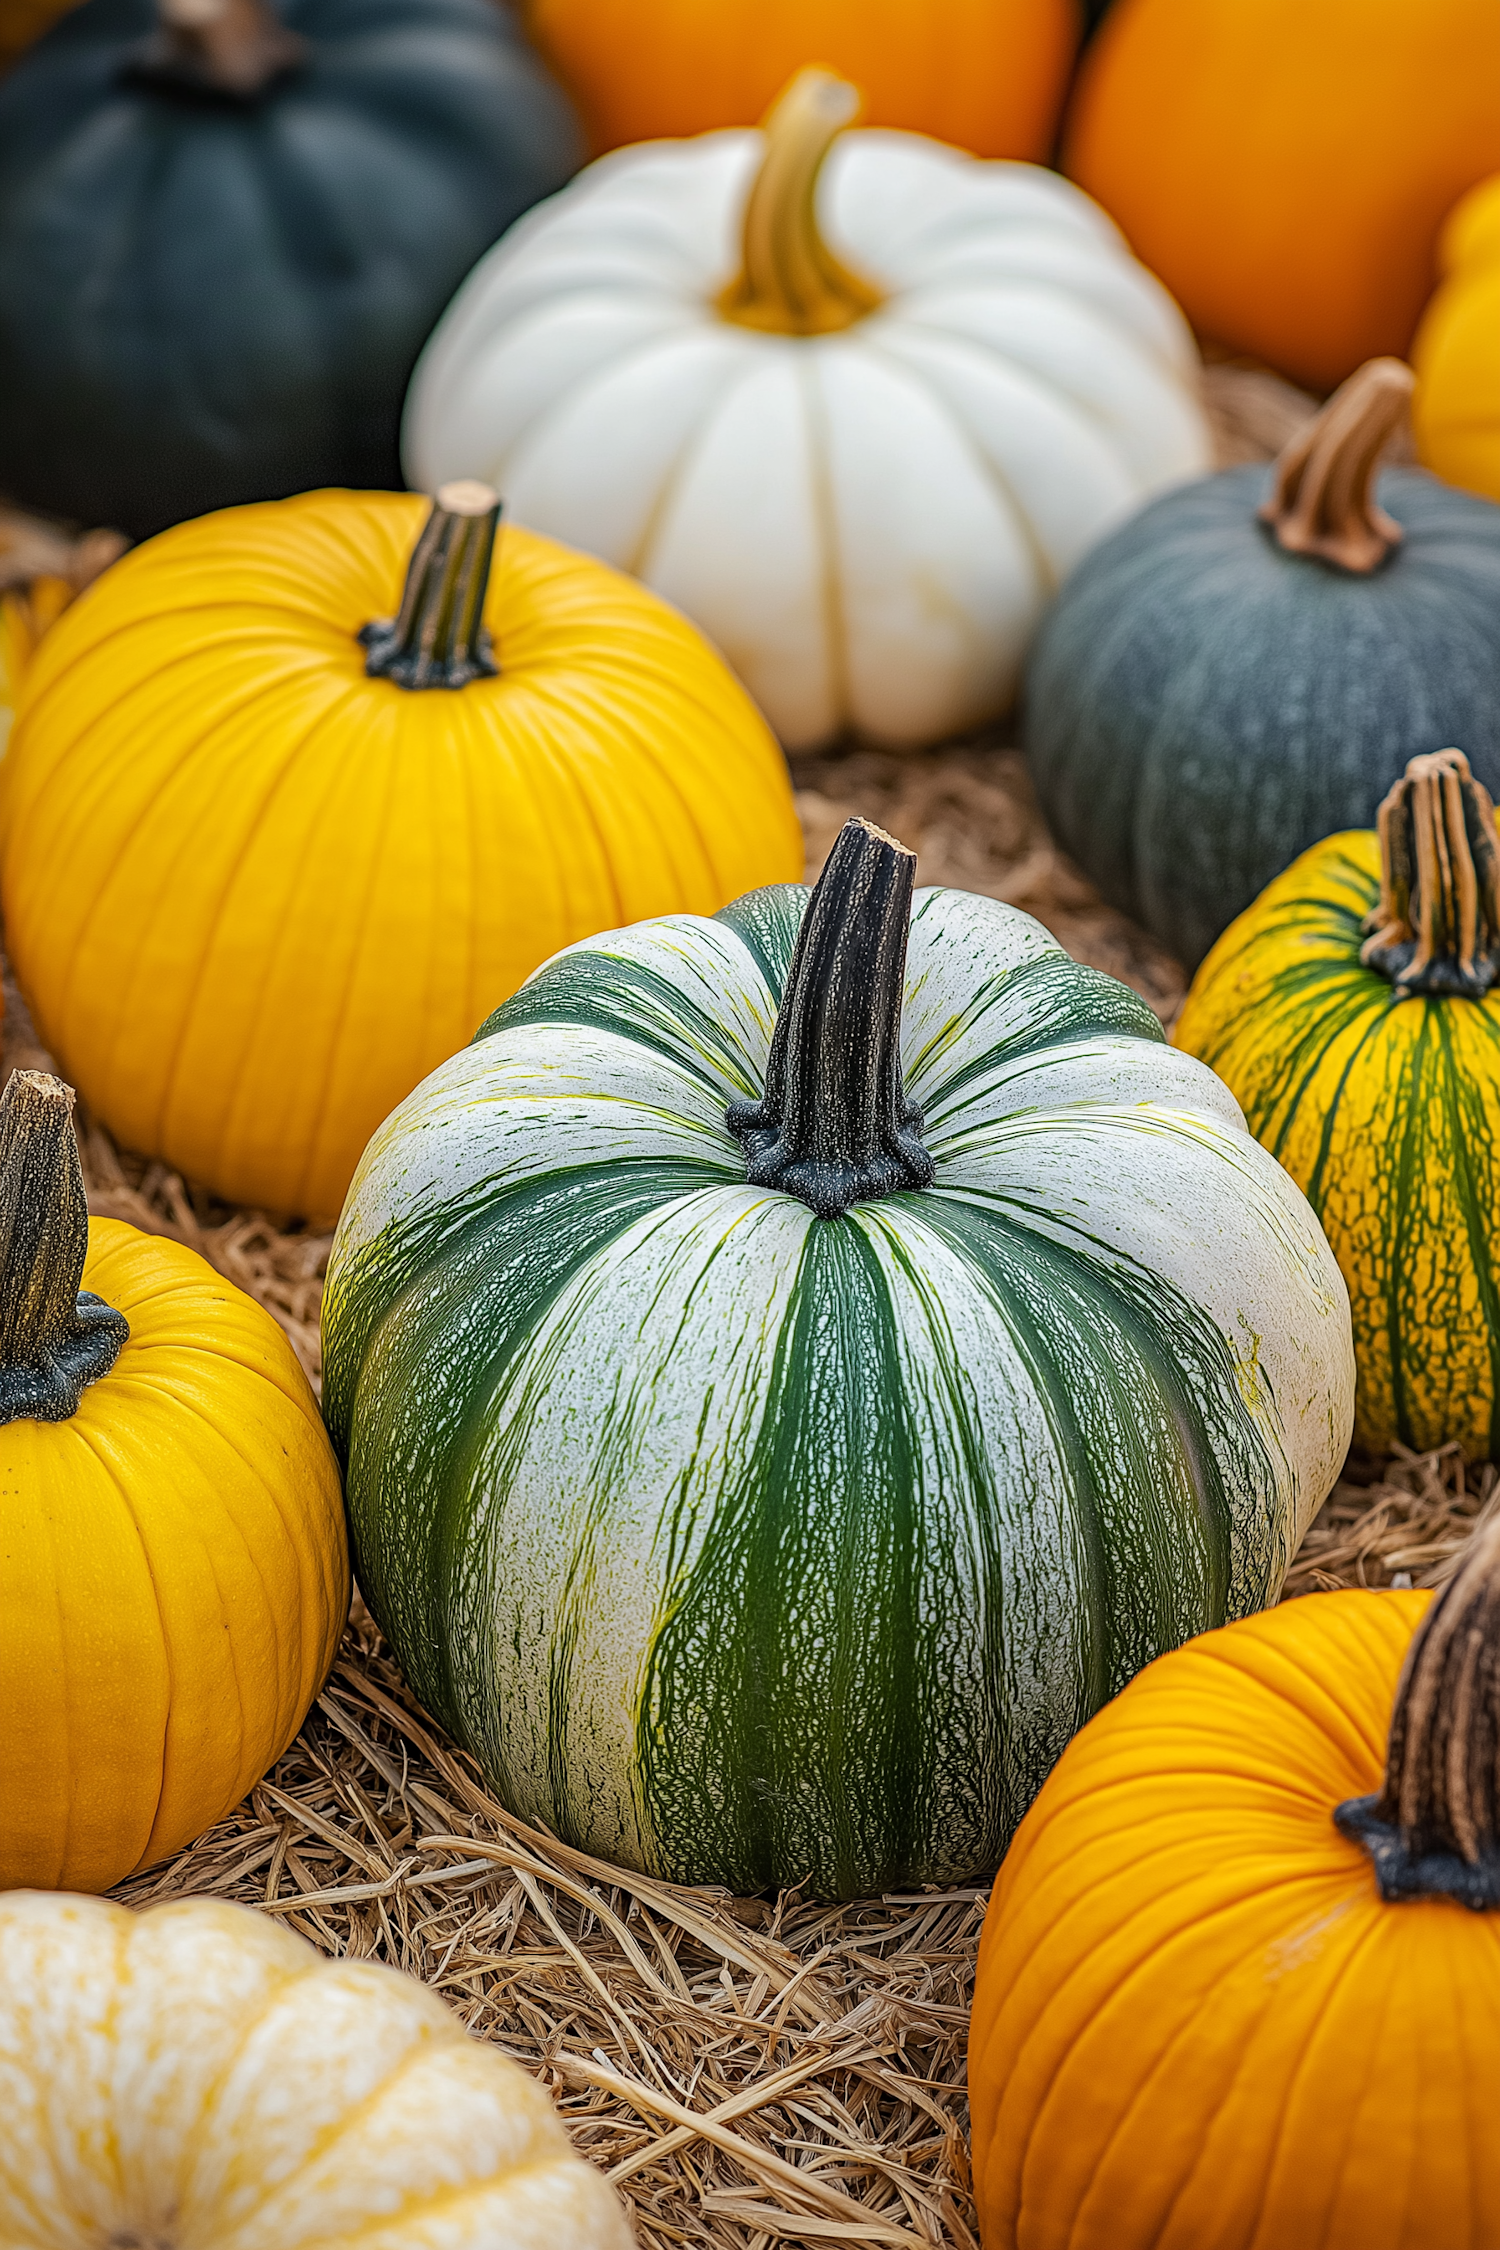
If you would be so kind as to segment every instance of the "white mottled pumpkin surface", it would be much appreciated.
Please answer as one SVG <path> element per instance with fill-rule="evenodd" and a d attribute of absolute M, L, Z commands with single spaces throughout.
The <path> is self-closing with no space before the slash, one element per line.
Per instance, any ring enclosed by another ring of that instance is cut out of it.
<path fill-rule="evenodd" d="M 633 2236 L 614 2191 L 573 2150 L 544 2090 L 508 2059 L 470 2038 L 442 2000 L 411 1978 L 369 1962 L 326 1963 L 302 1940 L 248 1909 L 208 1898 L 168 1904 L 141 1914 L 71 1894 L 19 1893 L 0 1898 L 0 2243 L 10 2250 L 421 2250 L 629 2250 Z"/>
<path fill-rule="evenodd" d="M 371 1144 L 340 1221 L 325 1302 L 326 1406 L 346 1459 L 359 1580 L 418 1692 L 475 1751 L 512 1807 L 592 1851 L 685 1881 L 725 1880 L 744 1892 L 804 1878 L 835 1895 L 989 1869 L 1075 1728 L 1156 1653 L 1270 1600 L 1347 1447 L 1354 1387 L 1347 1292 L 1313 1213 L 1210 1070 L 1170 1048 L 1138 996 L 1073 960 L 1026 914 L 958 891 L 916 894 L 901 1041 L 906 1093 L 920 1105 L 936 1181 L 819 1220 L 797 1197 L 749 1184 L 725 1103 L 758 1096 L 805 890 L 754 893 L 713 920 L 674 916 L 588 940 L 555 957 L 397 1111 Z"/>
<path fill-rule="evenodd" d="M 1028 638 L 1060 581 L 1095 542 L 1156 493 L 1211 466 L 1195 351 L 1185 321 L 1094 203 L 1041 166 L 981 161 L 911 133 L 846 133 L 830 154 L 818 206 L 830 246 L 884 296 L 876 311 L 836 334 L 766 334 L 721 317 L 716 301 L 739 265 L 741 215 L 767 140 L 760 131 L 726 131 L 612 153 L 519 222 L 475 268 L 438 326 L 413 377 L 403 454 L 414 485 L 484 475 L 519 520 L 634 573 L 690 615 L 716 642 L 788 746 L 807 746 L 851 727 L 880 740 L 937 740 L 982 722 L 1010 701 Z"/>

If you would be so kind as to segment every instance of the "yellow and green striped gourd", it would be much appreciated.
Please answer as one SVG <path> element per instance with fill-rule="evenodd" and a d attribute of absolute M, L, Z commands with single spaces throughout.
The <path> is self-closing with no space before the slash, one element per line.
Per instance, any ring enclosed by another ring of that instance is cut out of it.
<path fill-rule="evenodd" d="M 1378 830 L 1338 833 L 1301 855 L 1222 936 L 1198 972 L 1176 1031 L 1176 1044 L 1217 1070 L 1241 1103 L 1251 1130 L 1302 1187 L 1328 1234 L 1350 1291 L 1358 1372 L 1356 1442 L 1377 1453 L 1398 1442 L 1422 1450 L 1456 1437 L 1470 1456 L 1500 1456 L 1500 876 L 1493 803 L 1457 749 L 1414 757 L 1380 808 Z"/>

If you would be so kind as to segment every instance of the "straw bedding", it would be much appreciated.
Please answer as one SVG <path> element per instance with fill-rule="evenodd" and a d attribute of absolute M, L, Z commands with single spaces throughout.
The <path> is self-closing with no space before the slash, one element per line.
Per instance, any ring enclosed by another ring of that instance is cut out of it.
<path fill-rule="evenodd" d="M 412 1699 L 358 1599 L 334 1674 L 296 1743 L 251 1797 L 188 1851 L 121 1886 L 132 1906 L 203 1891 L 242 1901 L 285 1920 L 326 1952 L 390 1960 L 440 1989 L 471 2027 L 549 2082 L 581 2150 L 619 2182 L 645 2249 L 769 2250 L 772 2244 L 975 2245 L 965 2143 L 964 2041 L 985 1892 L 981 1887 L 827 1909 L 794 1894 L 773 1902 L 677 1889 L 607 1867 L 512 1819 Z M 1077 955 L 1133 983 L 1169 1023 L 1184 992 L 1179 965 L 1096 895 L 1053 846 L 1036 811 L 1018 751 L 992 736 L 915 758 L 867 749 L 797 761 L 795 776 L 813 870 L 850 811 L 864 812 L 918 848 L 920 882 L 947 881 L 1004 898 L 1042 918 Z M 1496 1470 L 1469 1470 L 1454 1449 L 1351 1466 L 1306 1537 L 1283 1598 L 1343 1585 L 1437 1582 L 1496 1493 Z M 316 1381 L 319 1295 L 329 1239 L 202 1199 L 171 1172 L 123 1154 L 94 1120 L 79 1118 L 92 1209 L 183 1240 L 275 1313 Z M 1269 457 L 1312 403 L 1260 372 L 1211 368 L 1208 393 L 1224 461 Z M 15 989 L 6 989 L 5 1067 L 45 1063 Z"/>

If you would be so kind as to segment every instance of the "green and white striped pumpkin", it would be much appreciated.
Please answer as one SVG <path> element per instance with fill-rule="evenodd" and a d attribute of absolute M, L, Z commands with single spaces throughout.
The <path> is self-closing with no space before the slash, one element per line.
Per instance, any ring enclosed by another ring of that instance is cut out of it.
<path fill-rule="evenodd" d="M 813 899 L 799 886 L 752 893 L 712 919 L 675 915 L 583 941 L 553 958 L 395 1112 L 370 1145 L 340 1221 L 325 1300 L 326 1411 L 345 1457 L 359 1580 L 418 1694 L 476 1754 L 510 1807 L 596 1854 L 679 1881 L 754 1890 L 804 1880 L 833 1897 L 990 1870 L 1070 1734 L 1157 1652 L 1273 1599 L 1305 1525 L 1333 1483 L 1350 1434 L 1353 1374 L 1347 1293 L 1315 1217 L 1208 1068 L 1171 1049 L 1138 996 L 1070 958 L 1032 918 L 991 900 L 940 888 L 911 895 L 911 854 L 851 822 Z"/>

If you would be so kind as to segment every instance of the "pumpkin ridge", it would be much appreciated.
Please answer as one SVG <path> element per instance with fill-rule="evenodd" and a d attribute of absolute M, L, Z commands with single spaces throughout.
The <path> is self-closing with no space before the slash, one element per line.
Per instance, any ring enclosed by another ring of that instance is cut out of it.
<path fill-rule="evenodd" d="M 1325 1172 L 1331 1156 L 1338 1114 L 1356 1067 L 1366 1059 L 1366 1049 L 1390 1028 L 1389 1012 L 1375 1012 L 1353 1047 L 1330 1094 L 1306 1191 L 1313 1209 L 1321 1216 L 1324 1205 Z M 1295 1127 L 1297 1112 L 1327 1060 L 1328 1050 L 1344 1031 L 1353 1027 L 1370 1002 L 1357 992 L 1347 1004 L 1347 1013 L 1325 1025 L 1321 1022 L 1305 1036 L 1308 1045 L 1315 1037 L 1319 1042 L 1316 1054 L 1283 1115 L 1275 1140 L 1267 1144 L 1279 1161 Z"/>
<path fill-rule="evenodd" d="M 165 1139 L 165 1123 L 184 1094 L 195 1100 L 197 1088 L 180 1083 L 202 993 L 213 970 L 221 932 L 243 879 L 245 863 L 284 789 L 295 786 L 305 754 L 319 737 L 326 737 L 340 718 L 352 718 L 358 688 L 353 683 L 332 707 L 320 713 L 296 739 L 274 775 L 269 777 L 256 808 L 240 828 L 236 855 L 216 902 L 197 935 L 195 965 L 181 992 L 174 1040 L 158 1061 L 159 1094 L 152 1139 L 160 1146 Z M 252 1069 L 253 1040 L 242 1044 L 233 1078 L 221 1087 L 216 1138 L 222 1148 Z M 330 758 L 326 790 L 320 794 L 323 808 L 347 785 L 347 771 L 338 760 Z M 273 937 L 269 960 L 272 966 L 292 942 L 289 916 Z M 143 802 L 137 827 L 122 844 L 118 861 L 125 862 L 136 831 L 154 816 L 155 804 Z M 316 1136 L 309 1137 L 298 1187 L 303 1186 L 316 1156 Z M 362 921 L 366 921 L 375 890 L 376 868 L 372 865 Z M 261 990 L 256 1020 L 262 1020 L 269 1005 L 269 979 Z M 170 889 L 163 888 L 156 913 L 170 912 Z M 192 830 L 184 830 L 181 849 L 186 856 L 194 849 Z M 325 1058 L 325 1079 L 319 1114 L 327 1108 L 329 1058 Z M 395 755 L 388 766 L 388 792 L 395 788 Z M 205 761 L 212 758 L 212 746 L 201 745 Z M 100 912 L 108 892 L 100 886 Z M 122 1037 L 129 1018 L 122 1010 Z"/>
<path fill-rule="evenodd" d="M 1500 1448 L 1500 1293 L 1483 1222 L 1479 1182 L 1469 1153 L 1473 1146 L 1488 1145 L 1493 1152 L 1494 1136 L 1492 1115 L 1455 1056 L 1450 1018 L 1438 1015 L 1437 1033 L 1450 1105 L 1454 1114 L 1452 1184 L 1465 1229 L 1478 1295 L 1478 1324 L 1489 1345 L 1491 1385 L 1491 1412 L 1488 1445 L 1491 1459 Z"/>

